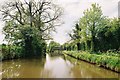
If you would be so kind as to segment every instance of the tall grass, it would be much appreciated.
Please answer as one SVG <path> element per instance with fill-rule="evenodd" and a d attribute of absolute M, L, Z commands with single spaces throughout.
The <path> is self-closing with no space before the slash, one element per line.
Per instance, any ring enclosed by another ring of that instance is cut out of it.
<path fill-rule="evenodd" d="M 96 54 L 91 54 L 88 52 L 83 51 L 79 52 L 73 51 L 63 51 L 63 53 L 73 57 L 77 59 L 80 59 L 94 64 L 107 68 L 117 72 L 120 72 L 120 60 L 118 56 L 114 56 L 104 55 L 100 54 L 102 55 L 98 54 L 100 55 Z"/>

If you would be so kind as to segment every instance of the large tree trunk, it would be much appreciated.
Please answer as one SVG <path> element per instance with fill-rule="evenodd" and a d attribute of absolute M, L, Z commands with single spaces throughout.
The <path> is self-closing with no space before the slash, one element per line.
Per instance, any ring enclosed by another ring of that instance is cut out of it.
<path fill-rule="evenodd" d="M 27 37 L 27 39 L 25 39 L 25 57 L 29 57 L 34 56 L 32 44 L 32 38 L 31 37 Z"/>
<path fill-rule="evenodd" d="M 77 43 L 77 48 L 79 52 L 80 49 L 80 43 Z"/>
<path fill-rule="evenodd" d="M 92 37 L 91 42 L 91 51 L 94 52 L 95 50 L 95 22 L 93 22 L 93 24 L 91 32 Z"/>
<path fill-rule="evenodd" d="M 88 50 L 88 45 L 86 40 L 85 43 L 85 50 Z"/>
<path fill-rule="evenodd" d="M 92 36 L 91 43 L 91 51 L 94 52 L 95 50 L 95 36 Z"/>

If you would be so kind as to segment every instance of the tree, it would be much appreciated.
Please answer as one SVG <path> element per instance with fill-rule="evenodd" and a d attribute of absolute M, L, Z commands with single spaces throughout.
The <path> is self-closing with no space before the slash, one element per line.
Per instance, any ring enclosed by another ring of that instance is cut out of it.
<path fill-rule="evenodd" d="M 26 56 L 31 55 L 33 55 L 29 53 L 34 53 L 34 55 L 38 54 L 35 52 L 44 52 L 39 50 L 43 50 L 43 46 L 46 46 L 46 44 L 45 40 L 47 40 L 51 39 L 49 33 L 50 35 L 50 32 L 55 30 L 55 26 L 58 26 L 59 24 L 59 17 L 60 17 L 62 13 L 62 9 L 56 5 L 51 2 L 52 1 L 42 0 L 37 0 L 39 1 L 31 0 L 26 0 L 22 1 L 20 0 L 16 0 L 18 1 L 13 1 L 6 3 L 8 4 L 3 5 L 2 9 L 0 11 L 2 12 L 3 20 L 4 22 L 5 20 L 5 25 L 4 29 L 3 29 L 6 36 L 9 41 L 11 41 L 11 44 L 18 44 L 18 42 L 21 47 L 22 45 L 23 50 L 26 54 Z"/>
<path fill-rule="evenodd" d="M 76 23 L 75 26 L 74 30 L 73 28 L 73 33 L 71 33 L 68 35 L 72 38 L 70 39 L 75 41 L 73 42 L 77 42 L 74 44 L 77 44 L 77 49 L 80 50 L 80 42 L 81 36 L 80 31 L 81 33 L 81 27 L 80 29 L 79 24 Z"/>
<path fill-rule="evenodd" d="M 95 38 L 97 34 L 97 33 L 102 27 L 106 26 L 105 15 L 104 17 L 101 9 L 101 7 L 97 4 L 92 4 L 92 8 L 88 9 L 90 10 L 87 9 L 84 13 L 84 17 L 86 18 L 86 22 L 85 22 L 87 26 L 86 26 L 88 30 L 88 32 L 91 32 L 87 35 L 91 37 L 91 51 L 95 51 Z"/>
<path fill-rule="evenodd" d="M 78 42 L 76 43 L 80 43 L 81 47 L 85 50 L 91 49 L 89 50 L 94 52 L 95 51 L 96 43 L 97 35 L 100 30 L 107 26 L 107 20 L 105 16 L 103 16 L 101 8 L 98 4 L 95 3 L 94 5 L 93 3 L 91 8 L 86 10 L 85 12 L 84 10 L 84 14 L 83 17 L 79 19 L 79 23 L 76 24 L 75 29 L 73 29 L 73 34 L 70 34 L 70 37 L 74 40 Z"/>
<path fill-rule="evenodd" d="M 111 41 L 112 49 L 119 49 L 120 47 L 120 22 L 118 18 L 113 18 L 112 20 L 111 18 L 110 27 L 111 25 L 110 32 L 111 32 L 113 36 L 112 37 L 114 38 L 110 39 Z M 114 42 L 113 43 L 113 41 L 114 41 Z"/>
<path fill-rule="evenodd" d="M 120 42 L 119 44 L 120 38 L 120 26 L 119 28 L 120 22 L 118 18 L 109 18 L 103 15 L 102 12 L 101 7 L 97 4 L 92 4 L 92 7 L 91 8 L 86 10 L 85 12 L 84 10 L 84 15 L 79 19 L 79 23 L 78 23 L 74 26 L 73 33 L 70 34 L 71 39 L 76 42 L 76 43 L 79 47 L 78 43 L 79 43 L 81 48 L 79 49 L 84 50 L 89 50 L 93 52 L 96 51 L 106 51 L 112 49 L 117 49 L 117 51 L 120 47 Z"/>
<path fill-rule="evenodd" d="M 112 18 L 114 19 L 111 18 L 106 20 L 109 22 L 107 22 L 108 26 L 105 27 L 100 30 L 97 34 L 97 44 L 98 42 L 97 46 L 99 50 L 103 50 L 104 51 L 111 49 L 117 49 L 118 50 L 120 46 L 119 39 L 120 41 L 120 30 L 119 23 L 120 25 L 119 20 L 118 18 Z"/>
<path fill-rule="evenodd" d="M 54 41 L 52 41 L 49 43 L 48 50 L 50 52 L 54 52 L 54 48 L 59 47 L 60 47 L 62 46 L 58 43 Z"/>

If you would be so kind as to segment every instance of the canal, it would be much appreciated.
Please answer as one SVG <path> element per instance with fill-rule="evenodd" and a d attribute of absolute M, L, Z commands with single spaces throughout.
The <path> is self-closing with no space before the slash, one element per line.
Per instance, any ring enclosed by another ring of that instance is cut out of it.
<path fill-rule="evenodd" d="M 78 60 L 77 60 L 73 58 L 66 55 L 62 56 L 51 56 L 47 54 L 46 57 L 47 58 L 37 59 L 23 59 L 11 60 L 2 62 L 2 64 L 1 63 L 0 65 L 2 65 L 2 69 L 1 74 L 2 78 L 118 78 L 118 73 L 108 70 L 105 69 L 97 66 L 98 65 L 94 65 Z"/>

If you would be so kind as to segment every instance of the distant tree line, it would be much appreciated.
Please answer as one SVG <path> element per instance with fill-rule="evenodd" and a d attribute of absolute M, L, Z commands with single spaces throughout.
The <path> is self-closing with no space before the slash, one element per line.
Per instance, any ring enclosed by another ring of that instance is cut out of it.
<path fill-rule="evenodd" d="M 72 33 L 69 33 L 69 36 L 71 37 L 71 41 L 72 42 L 68 43 L 63 44 L 64 49 L 67 50 L 85 50 L 93 52 L 99 51 L 116 50 L 120 50 L 120 19 L 118 18 L 109 18 L 103 15 L 101 8 L 98 4 L 94 3 L 96 4 L 92 4 L 91 8 L 84 11 L 83 14 L 84 14 L 78 21 L 75 25 Z"/>
<path fill-rule="evenodd" d="M 51 41 L 48 46 L 47 48 L 47 52 L 51 53 L 55 51 L 56 48 L 60 48 L 62 46 L 60 44 L 54 41 Z"/>

